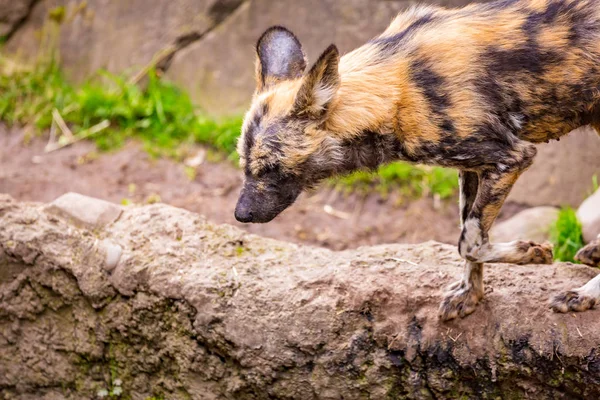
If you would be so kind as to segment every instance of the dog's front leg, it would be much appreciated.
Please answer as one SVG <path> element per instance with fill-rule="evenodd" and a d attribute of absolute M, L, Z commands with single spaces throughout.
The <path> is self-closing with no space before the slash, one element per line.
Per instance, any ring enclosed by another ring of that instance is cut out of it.
<path fill-rule="evenodd" d="M 483 264 L 466 260 L 465 264 L 463 277 L 449 286 L 439 310 L 440 318 L 444 320 L 449 320 L 458 317 L 463 317 L 473 312 L 484 294 L 483 279 Z M 464 229 L 464 225 L 474 204 L 478 190 L 479 182 L 479 178 L 477 172 L 467 171 L 459 171 L 459 177 L 460 199 L 460 212 L 461 228 Z"/>

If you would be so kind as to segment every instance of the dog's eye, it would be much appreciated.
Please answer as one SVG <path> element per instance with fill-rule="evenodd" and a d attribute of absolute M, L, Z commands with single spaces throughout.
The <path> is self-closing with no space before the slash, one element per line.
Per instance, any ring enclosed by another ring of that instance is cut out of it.
<path fill-rule="evenodd" d="M 280 170 L 279 166 L 268 166 L 264 168 L 257 174 L 257 178 L 262 179 L 268 179 L 270 178 L 276 180 L 275 178 L 277 178 L 280 174 Z"/>

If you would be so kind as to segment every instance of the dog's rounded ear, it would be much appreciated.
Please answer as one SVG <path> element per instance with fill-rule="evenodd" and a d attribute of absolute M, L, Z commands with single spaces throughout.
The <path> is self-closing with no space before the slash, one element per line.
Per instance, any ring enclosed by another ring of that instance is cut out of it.
<path fill-rule="evenodd" d="M 326 115 L 330 104 L 336 94 L 341 82 L 339 71 L 340 54 L 336 46 L 332 44 L 326 49 L 304 77 L 303 82 L 296 97 L 294 107 L 294 113 L 301 115 L 305 115 L 313 119 L 321 119 Z"/>
<path fill-rule="evenodd" d="M 300 42 L 292 32 L 285 28 L 280 26 L 274 26 L 265 31 L 257 42 L 256 50 L 257 54 L 257 66 L 256 70 L 257 90 L 261 90 L 283 80 L 289 80 L 301 77 L 306 69 L 307 61 Z"/>

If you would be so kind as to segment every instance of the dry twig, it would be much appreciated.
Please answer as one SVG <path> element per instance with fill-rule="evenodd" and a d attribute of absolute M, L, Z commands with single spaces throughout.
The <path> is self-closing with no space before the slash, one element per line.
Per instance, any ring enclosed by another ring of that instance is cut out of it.
<path fill-rule="evenodd" d="M 83 131 L 76 135 L 71 135 L 71 137 L 64 141 L 59 140 L 51 143 L 49 142 L 46 147 L 44 151 L 46 153 L 50 153 L 85 139 L 98 133 L 110 126 L 110 122 L 107 120 L 103 120 L 103 121 L 93 126 L 87 130 Z"/>

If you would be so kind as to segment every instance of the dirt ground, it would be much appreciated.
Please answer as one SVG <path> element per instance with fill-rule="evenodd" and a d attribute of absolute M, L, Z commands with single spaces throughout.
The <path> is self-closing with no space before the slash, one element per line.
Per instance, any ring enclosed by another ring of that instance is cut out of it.
<path fill-rule="evenodd" d="M 45 142 L 38 138 L 25 145 L 23 130 L 0 126 L 0 193 L 6 193 L 19 200 L 48 202 L 65 193 L 71 191 L 119 203 L 126 199 L 139 203 L 153 199 L 205 215 L 214 222 L 231 224 L 260 235 L 288 241 L 318 245 L 334 249 L 341 249 L 384 243 L 415 243 L 431 240 L 454 244 L 459 236 L 457 199 L 439 203 L 428 197 L 398 205 L 397 199 L 392 196 L 386 200 L 375 194 L 366 197 L 355 195 L 345 196 L 330 188 L 323 188 L 315 193 L 302 195 L 298 202 L 269 224 L 247 225 L 238 223 L 232 215 L 241 183 L 241 172 L 228 162 L 214 163 L 205 161 L 197 167 L 195 177 L 191 178 L 183 164 L 166 159 L 151 159 L 138 143 L 131 142 L 119 151 L 101 154 L 97 157 L 89 157 L 97 152 L 93 143 L 85 142 L 48 154 L 43 153 Z M 513 205 L 507 205 L 501 218 L 514 214 L 520 207 Z"/>

